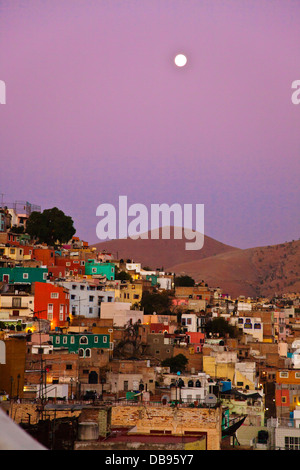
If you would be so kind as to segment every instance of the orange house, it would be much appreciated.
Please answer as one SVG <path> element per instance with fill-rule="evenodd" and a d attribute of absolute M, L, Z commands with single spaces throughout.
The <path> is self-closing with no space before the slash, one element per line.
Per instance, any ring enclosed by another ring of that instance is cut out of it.
<path fill-rule="evenodd" d="M 51 323 L 51 331 L 57 327 L 61 327 L 65 326 L 69 312 L 69 292 L 67 288 L 50 283 L 35 282 L 35 295 L 34 300 L 35 304 L 35 315 L 39 318 L 49 320 Z"/>
<path fill-rule="evenodd" d="M 48 248 L 35 248 L 34 251 L 34 256 L 33 254 L 34 259 L 42 261 L 43 265 L 50 266 L 54 266 L 55 264 L 55 250 Z"/>

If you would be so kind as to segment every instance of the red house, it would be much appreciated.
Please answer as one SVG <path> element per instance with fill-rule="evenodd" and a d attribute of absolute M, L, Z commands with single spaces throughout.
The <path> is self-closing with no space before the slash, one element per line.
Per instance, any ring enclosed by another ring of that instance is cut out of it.
<path fill-rule="evenodd" d="M 34 259 L 42 261 L 43 265 L 50 266 L 54 266 L 55 262 L 55 250 L 48 248 L 35 248 L 34 251 Z"/>
<path fill-rule="evenodd" d="M 80 276 L 85 274 L 85 262 L 84 260 L 69 258 L 71 257 L 57 257 L 55 262 L 56 266 L 61 266 L 65 268 L 65 273 L 71 275 L 77 276 L 78 275 Z"/>
<path fill-rule="evenodd" d="M 69 292 L 67 288 L 50 283 L 35 282 L 35 295 L 34 299 L 35 305 L 35 315 L 41 319 L 48 319 L 51 323 L 51 329 L 55 329 L 55 327 L 60 327 L 65 326 L 66 321 L 69 314 Z"/>
<path fill-rule="evenodd" d="M 201 332 L 187 332 L 186 335 L 188 339 L 189 344 L 192 346 L 194 346 L 195 353 L 202 352 L 203 347 L 205 340 L 205 334 Z"/>

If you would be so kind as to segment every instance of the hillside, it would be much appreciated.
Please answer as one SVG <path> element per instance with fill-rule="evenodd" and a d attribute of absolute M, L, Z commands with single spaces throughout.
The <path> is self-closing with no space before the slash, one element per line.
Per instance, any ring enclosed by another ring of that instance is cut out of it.
<path fill-rule="evenodd" d="M 239 250 L 224 253 L 217 256 L 171 266 L 171 270 L 179 274 L 187 274 L 193 277 L 197 281 L 204 279 L 210 286 L 221 287 L 224 293 L 228 293 L 234 297 L 238 295 L 253 296 L 272 296 L 276 293 L 277 294 L 289 292 L 300 292 L 300 241 L 294 241 L 292 242 L 270 246 Z"/>
<path fill-rule="evenodd" d="M 109 252 L 113 252 L 119 258 L 130 259 L 136 262 L 141 262 L 142 266 L 148 266 L 153 269 L 162 268 L 166 271 L 172 271 L 179 275 L 186 274 L 198 281 L 204 280 L 209 286 L 222 288 L 223 292 L 235 297 L 239 295 L 252 296 L 271 296 L 286 292 L 300 292 L 300 241 L 294 241 L 276 245 L 244 249 L 240 249 L 226 245 L 205 235 L 203 249 L 196 251 L 186 251 L 185 246 L 186 239 L 176 240 L 150 239 L 126 240 L 113 240 L 95 245 L 99 250 L 105 249 Z"/>
<path fill-rule="evenodd" d="M 162 268 L 166 271 L 170 270 L 171 266 L 188 262 L 192 262 L 224 253 L 235 250 L 239 251 L 239 249 L 226 245 L 205 235 L 204 238 L 204 245 L 202 249 L 198 250 L 189 251 L 185 249 L 185 244 L 187 240 L 183 237 L 180 239 L 151 239 L 151 233 L 149 230 L 148 235 L 148 239 L 139 239 L 135 240 L 129 239 L 122 239 L 112 240 L 105 242 L 101 242 L 94 245 L 98 250 L 105 250 L 120 259 L 129 259 L 141 263 L 143 267 L 147 266 L 153 269 Z"/>

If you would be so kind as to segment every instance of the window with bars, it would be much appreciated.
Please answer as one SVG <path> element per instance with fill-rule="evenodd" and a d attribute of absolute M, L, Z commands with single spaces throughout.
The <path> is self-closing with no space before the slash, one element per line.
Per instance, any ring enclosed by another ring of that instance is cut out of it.
<path fill-rule="evenodd" d="M 300 437 L 286 436 L 285 437 L 285 450 L 300 450 Z"/>

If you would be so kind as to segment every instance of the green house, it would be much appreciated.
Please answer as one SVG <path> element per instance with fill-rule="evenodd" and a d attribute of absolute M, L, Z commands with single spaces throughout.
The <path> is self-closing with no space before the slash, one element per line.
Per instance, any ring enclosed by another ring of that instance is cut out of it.
<path fill-rule="evenodd" d="M 90 333 L 70 334 L 56 334 L 54 333 L 50 335 L 54 350 L 63 348 L 67 348 L 69 353 L 74 353 L 79 354 L 80 357 L 91 357 L 91 349 L 110 349 L 110 334 L 94 334 Z"/>
<path fill-rule="evenodd" d="M 49 269 L 41 267 L 14 267 L 10 268 L 4 267 L 0 267 L 0 282 L 15 284 L 31 284 L 35 282 L 47 282 L 48 270 Z"/>
<path fill-rule="evenodd" d="M 93 259 L 90 259 L 86 262 L 85 267 L 85 273 L 86 275 L 97 276 L 97 275 L 104 276 L 109 280 L 115 280 L 115 264 L 113 263 L 103 263 Z"/>

